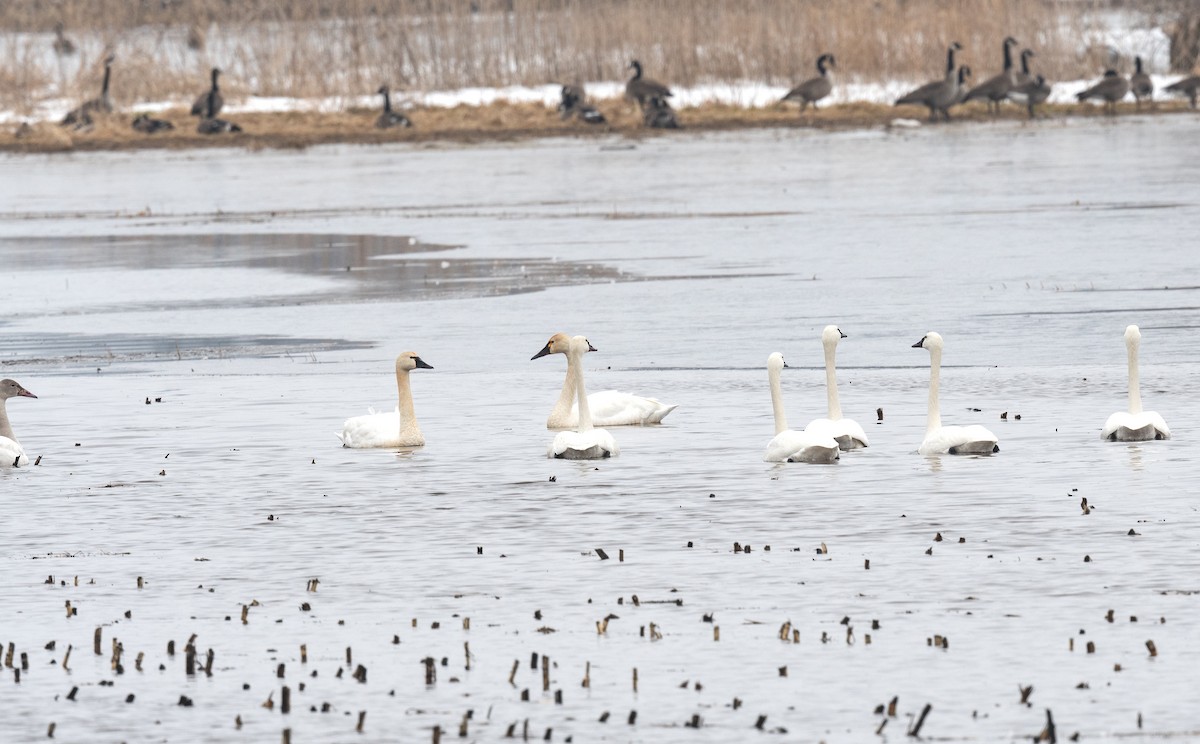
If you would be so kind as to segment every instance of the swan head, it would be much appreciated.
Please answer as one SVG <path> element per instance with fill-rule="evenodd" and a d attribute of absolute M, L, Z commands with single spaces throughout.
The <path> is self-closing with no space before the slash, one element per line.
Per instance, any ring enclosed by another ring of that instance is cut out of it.
<path fill-rule="evenodd" d="M 836 345 L 840 339 L 848 337 L 848 336 L 839 330 L 841 329 L 834 325 L 829 325 L 824 328 L 822 335 L 822 342 L 826 345 Z"/>
<path fill-rule="evenodd" d="M 935 350 L 941 351 L 944 345 L 943 338 L 937 332 L 929 332 L 919 341 L 912 345 L 912 348 L 924 348 L 932 351 Z"/>
<path fill-rule="evenodd" d="M 14 380 L 10 379 L 5 379 L 0 382 L 0 400 L 6 400 L 15 397 L 25 397 L 37 399 L 37 397 Z"/>
<path fill-rule="evenodd" d="M 551 337 L 544 347 L 530 359 L 533 360 L 552 354 L 567 354 L 570 352 L 573 338 L 564 333 L 556 333 Z M 587 345 L 586 351 L 597 351 L 581 335 L 574 338 L 583 339 L 583 343 Z"/>
<path fill-rule="evenodd" d="M 768 371 L 777 372 L 788 366 L 784 360 L 783 355 L 779 352 L 773 352 L 768 359 Z"/>
<path fill-rule="evenodd" d="M 433 367 L 420 358 L 417 353 L 411 351 L 407 351 L 400 354 L 396 360 L 396 371 L 410 371 L 416 369 L 433 369 Z"/>
<path fill-rule="evenodd" d="M 570 343 L 570 348 L 571 352 L 576 354 L 581 357 L 588 352 L 592 352 L 597 351 L 584 336 L 578 335 L 571 338 Z"/>
<path fill-rule="evenodd" d="M 1139 343 L 1141 336 L 1139 327 L 1136 325 L 1130 325 L 1125 329 L 1124 338 L 1128 346 L 1129 345 L 1135 345 Z"/>

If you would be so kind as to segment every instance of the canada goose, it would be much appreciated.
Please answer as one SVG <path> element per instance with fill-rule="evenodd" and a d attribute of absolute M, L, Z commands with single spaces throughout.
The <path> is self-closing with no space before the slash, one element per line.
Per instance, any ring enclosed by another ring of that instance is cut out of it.
<path fill-rule="evenodd" d="M 1013 68 L 1012 49 L 1018 42 L 1010 36 L 1005 38 L 1003 42 L 1003 71 L 971 89 L 965 96 L 964 101 L 979 100 L 987 99 L 988 105 L 988 110 L 994 116 L 999 113 L 1000 103 L 1006 98 L 1017 80 Z"/>
<path fill-rule="evenodd" d="M 895 105 L 926 105 L 929 109 L 931 122 L 937 121 L 937 115 L 940 111 L 949 120 L 948 107 L 955 103 L 960 91 L 960 77 L 955 70 L 955 53 L 963 48 L 958 42 L 953 42 L 948 49 L 946 71 L 943 80 L 932 81 L 907 94 L 896 101 Z"/>
<path fill-rule="evenodd" d="M 116 58 L 111 54 L 105 58 L 105 69 L 100 96 L 86 101 L 77 108 L 72 110 L 59 123 L 64 126 L 73 126 L 78 130 L 92 125 L 92 114 L 99 113 L 112 113 L 113 107 L 109 95 L 109 90 L 112 64 Z"/>
<path fill-rule="evenodd" d="M 833 54 L 825 53 L 817 58 L 816 65 L 819 75 L 804 82 L 791 89 L 780 101 L 794 101 L 800 103 L 800 113 L 804 112 L 810 102 L 816 110 L 818 101 L 828 96 L 832 90 L 832 82 L 828 74 L 828 68 L 836 67 L 836 61 Z"/>
<path fill-rule="evenodd" d="M 601 124 L 606 123 L 606 119 L 600 111 L 586 102 L 586 93 L 581 83 L 564 84 L 561 89 L 561 100 L 557 108 L 560 114 L 560 119 L 565 120 L 575 117 L 589 124 Z"/>
<path fill-rule="evenodd" d="M 242 128 L 235 123 L 225 120 L 217 118 L 206 117 L 201 119 L 198 124 L 197 129 L 197 133 L 210 135 L 215 134 L 243 132 Z"/>
<path fill-rule="evenodd" d="M 1165 91 L 1181 95 L 1186 95 L 1189 99 L 1191 108 L 1197 108 L 1197 104 L 1198 90 L 1200 90 L 1200 75 L 1192 75 L 1176 82 L 1166 87 Z"/>
<path fill-rule="evenodd" d="M 1105 109 L 1108 114 L 1116 114 L 1116 103 L 1124 97 L 1129 91 L 1129 81 L 1112 69 L 1105 70 L 1103 79 L 1095 85 L 1075 95 L 1080 102 L 1092 98 L 1102 98 L 1105 102 Z"/>
<path fill-rule="evenodd" d="M 653 128 L 676 129 L 680 128 L 674 111 L 666 100 L 654 95 L 648 99 L 643 108 L 643 122 L 646 127 Z"/>
<path fill-rule="evenodd" d="M 1010 90 L 1010 100 L 1016 100 L 1013 95 L 1015 90 L 1025 85 L 1033 80 L 1029 67 L 1029 58 L 1036 56 L 1034 52 L 1030 49 L 1024 49 L 1020 55 L 1021 67 L 1020 71 L 1014 74 L 1013 90 Z"/>
<path fill-rule="evenodd" d="M 55 32 L 56 38 L 52 45 L 55 53 L 61 56 L 69 56 L 75 54 L 76 50 L 76 46 L 73 41 L 64 35 L 64 24 L 60 21 L 55 23 Z"/>
<path fill-rule="evenodd" d="M 967 81 L 972 75 L 972 68 L 968 65 L 963 64 L 959 68 L 957 74 L 957 92 L 953 100 L 947 107 L 947 109 L 951 106 L 962 104 L 967 98 L 969 90 L 967 86 Z"/>
<path fill-rule="evenodd" d="M 1009 95 L 1015 100 L 1024 100 L 1027 106 L 1028 115 L 1031 120 L 1036 116 L 1035 107 L 1047 100 L 1051 91 L 1051 86 L 1040 73 L 1032 80 L 1012 90 Z"/>
<path fill-rule="evenodd" d="M 642 77 L 643 71 L 641 63 L 635 59 L 630 62 L 629 68 L 634 70 L 634 76 L 627 81 L 625 88 L 625 97 L 634 102 L 644 109 L 646 101 L 653 96 L 662 99 L 673 95 L 668 87 L 654 80 Z"/>
<path fill-rule="evenodd" d="M 197 96 L 190 111 L 191 115 L 210 118 L 218 114 L 223 107 L 224 101 L 218 87 L 218 77 L 221 72 L 219 68 L 213 67 L 211 71 L 211 85 L 209 90 Z M 211 113 L 206 113 L 211 106 Z"/>
<path fill-rule="evenodd" d="M 1141 56 L 1135 57 L 1135 66 L 1136 70 L 1130 79 L 1130 88 L 1135 98 L 1136 104 L 1136 109 L 1140 110 L 1141 100 L 1145 98 L 1152 102 L 1154 86 L 1150 76 L 1143 71 L 1143 62 Z"/>
<path fill-rule="evenodd" d="M 161 131 L 170 130 L 174 130 L 174 125 L 169 121 L 153 118 L 148 114 L 141 114 L 134 119 L 131 125 L 134 130 L 147 134 L 152 134 Z"/>
<path fill-rule="evenodd" d="M 384 102 L 383 110 L 376 120 L 375 125 L 376 128 L 385 129 L 397 127 L 407 128 L 412 127 L 412 123 L 404 114 L 393 111 L 390 99 L 390 90 L 387 85 L 383 85 L 378 89 L 377 94 L 383 96 Z"/>

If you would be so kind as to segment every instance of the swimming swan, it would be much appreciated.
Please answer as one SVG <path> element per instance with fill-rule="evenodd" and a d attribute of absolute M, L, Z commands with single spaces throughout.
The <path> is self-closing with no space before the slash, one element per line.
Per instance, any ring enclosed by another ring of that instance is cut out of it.
<path fill-rule="evenodd" d="M 1123 335 L 1127 344 L 1128 364 L 1128 412 L 1116 412 L 1107 419 L 1102 432 L 1102 439 L 1110 441 L 1140 441 L 1170 439 L 1170 431 L 1164 420 L 1158 413 L 1143 411 L 1140 396 L 1138 368 L 1138 348 L 1141 336 L 1138 326 L 1130 324 Z"/>
<path fill-rule="evenodd" d="M 0 467 L 18 467 L 27 460 L 23 448 L 16 439 L 8 418 L 6 408 L 7 400 L 14 397 L 25 397 L 37 399 L 37 396 L 25 389 L 18 383 L 11 379 L 0 380 Z"/>
<path fill-rule="evenodd" d="M 848 337 L 837 327 L 831 324 L 825 327 L 821 338 L 824 347 L 828 412 L 827 418 L 813 420 L 805 428 L 805 432 L 816 432 L 830 436 L 837 441 L 840 449 L 844 451 L 869 446 L 869 442 L 862 427 L 853 420 L 843 418 L 839 402 L 835 368 L 836 349 L 839 339 Z"/>
<path fill-rule="evenodd" d="M 642 397 L 613 390 L 590 393 L 588 400 L 593 425 L 602 427 L 657 424 L 678 406 L 673 404 L 665 404 L 656 399 Z M 574 363 L 568 353 L 571 340 L 565 333 L 558 333 L 551 337 L 545 346 L 533 359 L 550 354 L 560 353 L 568 356 L 568 366 L 560 396 L 547 421 L 547 429 L 570 429 L 578 426 L 578 405 L 576 401 Z M 596 351 L 593 347 L 587 351 Z"/>
<path fill-rule="evenodd" d="M 958 426 L 941 426 L 938 395 L 943 339 L 937 332 L 929 332 L 911 348 L 928 348 L 931 359 L 931 371 L 929 395 L 927 429 L 924 440 L 918 450 L 921 455 L 949 454 L 990 454 L 999 451 L 998 438 L 982 425 Z"/>
<path fill-rule="evenodd" d="M 786 366 L 783 357 L 778 351 L 768 357 L 768 375 L 773 406 L 776 434 L 769 444 L 763 459 L 768 462 L 800 462 L 820 464 L 829 464 L 836 463 L 840 456 L 838 444 L 832 437 L 816 432 L 788 430 L 782 398 L 780 379 L 781 370 Z"/>
<path fill-rule="evenodd" d="M 619 455 L 619 449 L 612 435 L 605 430 L 593 428 L 588 397 L 586 393 L 582 368 L 582 358 L 587 352 L 595 350 L 583 336 L 576 336 L 568 340 L 567 358 L 569 370 L 572 374 L 579 412 L 579 422 L 577 430 L 561 431 L 556 435 L 547 452 L 549 458 L 586 460 L 610 458 Z M 536 359 L 551 353 L 562 353 L 548 350 L 551 346 L 548 342 L 547 347 L 531 358 Z M 551 338 L 552 344 L 563 333 Z M 562 343 L 560 338 L 556 346 Z"/>
<path fill-rule="evenodd" d="M 408 351 L 401 354 L 396 358 L 395 369 L 399 400 L 396 410 L 390 413 L 376 413 L 373 408 L 368 415 L 354 417 L 346 420 L 341 434 L 337 435 L 346 448 L 394 448 L 423 446 L 425 441 L 416 420 L 409 378 L 410 371 L 417 369 L 434 369 L 414 352 Z"/>

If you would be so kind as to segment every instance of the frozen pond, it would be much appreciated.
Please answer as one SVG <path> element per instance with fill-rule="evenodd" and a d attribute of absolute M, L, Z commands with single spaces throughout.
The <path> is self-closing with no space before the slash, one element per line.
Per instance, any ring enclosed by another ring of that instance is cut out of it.
<path fill-rule="evenodd" d="M 515 737 L 582 742 L 874 741 L 900 741 L 928 703 L 921 737 L 947 741 L 1030 741 L 1052 709 L 1058 737 L 1182 740 L 1200 735 L 1200 580 L 1194 423 L 1200 416 L 1200 287 L 1194 271 L 1200 184 L 1200 128 L 1192 116 L 834 133 L 796 131 L 468 147 L 321 148 L 303 152 L 124 153 L 0 158 L 0 376 L 15 378 L 40 397 L 8 401 L 15 431 L 40 466 L 0 472 L 0 642 L 16 651 L 0 683 L 4 741 L 67 741 L 280 741 L 409 741 L 456 740 L 465 715 L 469 742 Z M 529 361 L 555 331 L 584 334 L 600 350 L 585 359 L 589 390 L 622 389 L 680 404 L 661 427 L 612 429 L 622 455 L 598 464 L 546 460 L 546 420 L 565 371 L 560 356 Z M 764 363 L 772 350 L 785 354 L 784 397 L 793 428 L 825 413 L 820 329 L 830 322 L 849 335 L 838 348 L 842 409 L 865 426 L 873 444 L 830 467 L 762 463 L 773 425 Z M 410 348 L 436 369 L 412 374 L 417 413 L 428 444 L 414 453 L 342 449 L 333 435 L 345 417 L 395 405 L 393 359 Z M 929 353 L 909 347 L 931 329 L 946 337 L 941 403 L 946 423 L 983 423 L 1000 436 L 995 458 L 921 457 Z M 1125 325 L 1140 325 L 1142 399 L 1172 425 L 1173 440 L 1126 446 L 1098 440 L 1104 418 L 1125 405 Z M 212 674 L 186 675 L 184 647 L 193 633 L 201 667 L 213 649 Z M 121 642 L 123 674 L 112 669 L 112 639 Z M 874 712 L 896 697 L 895 718 Z"/>

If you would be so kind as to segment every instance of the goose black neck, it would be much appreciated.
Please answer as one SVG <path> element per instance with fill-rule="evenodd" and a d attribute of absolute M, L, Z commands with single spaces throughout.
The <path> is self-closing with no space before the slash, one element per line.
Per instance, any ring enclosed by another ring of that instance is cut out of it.
<path fill-rule="evenodd" d="M 955 48 L 952 46 L 948 48 L 947 57 L 947 72 L 948 74 L 953 72 L 955 67 Z"/>
<path fill-rule="evenodd" d="M 1023 74 L 1028 75 L 1029 71 L 1028 59 L 1030 55 L 1030 50 L 1026 50 L 1022 53 L 1021 58 L 1022 70 Z"/>
<path fill-rule="evenodd" d="M 219 69 L 214 68 L 211 72 L 211 88 L 214 92 L 219 89 L 218 84 L 218 77 L 220 73 Z"/>
<path fill-rule="evenodd" d="M 1135 58 L 1136 74 L 1143 74 L 1143 65 L 1142 58 L 1139 56 Z"/>
<path fill-rule="evenodd" d="M 1003 45 L 1004 71 L 1010 71 L 1013 66 L 1010 41 L 1006 39 Z"/>
<path fill-rule="evenodd" d="M 828 55 L 821 55 L 817 61 L 817 68 L 821 76 L 827 76 L 827 67 Z"/>
<path fill-rule="evenodd" d="M 634 74 L 633 79 L 636 80 L 641 79 L 642 75 L 642 65 L 636 60 L 631 62 L 631 66 L 634 70 Z"/>
<path fill-rule="evenodd" d="M 386 88 L 381 89 L 381 93 L 384 99 L 384 113 L 392 113 L 392 108 L 390 102 L 390 91 Z"/>
<path fill-rule="evenodd" d="M 213 119 L 215 116 L 215 90 L 211 90 L 206 97 L 205 112 L 205 119 Z"/>
<path fill-rule="evenodd" d="M 111 71 L 111 63 L 106 63 L 105 67 L 105 71 L 102 84 L 102 92 L 101 90 L 102 97 L 107 97 L 109 90 Z"/>

